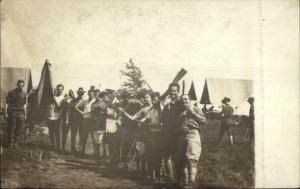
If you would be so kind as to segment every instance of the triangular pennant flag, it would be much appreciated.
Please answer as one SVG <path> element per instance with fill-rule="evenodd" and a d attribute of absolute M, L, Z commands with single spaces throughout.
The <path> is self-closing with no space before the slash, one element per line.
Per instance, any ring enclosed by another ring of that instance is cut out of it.
<path fill-rule="evenodd" d="M 203 90 L 202 96 L 200 102 L 200 104 L 211 104 L 208 90 L 207 81 L 208 80 L 205 80 L 205 84 Z"/>
<path fill-rule="evenodd" d="M 29 73 L 29 77 L 27 87 L 27 93 L 31 93 L 29 92 L 31 91 L 33 87 L 32 85 L 32 81 L 31 70 Z"/>
<path fill-rule="evenodd" d="M 191 100 L 197 100 L 196 94 L 193 82 L 193 80 L 190 88 L 188 94 L 189 95 Z"/>
<path fill-rule="evenodd" d="M 53 100 L 53 95 L 54 97 L 52 83 L 51 69 L 51 65 L 46 59 L 46 61 L 42 70 L 42 72 L 39 84 L 37 88 L 33 93 L 29 95 L 28 100 L 28 105 L 30 105 L 30 113 L 28 113 L 28 118 L 31 122 L 38 123 L 43 121 L 47 119 L 50 113 L 50 107 Z"/>

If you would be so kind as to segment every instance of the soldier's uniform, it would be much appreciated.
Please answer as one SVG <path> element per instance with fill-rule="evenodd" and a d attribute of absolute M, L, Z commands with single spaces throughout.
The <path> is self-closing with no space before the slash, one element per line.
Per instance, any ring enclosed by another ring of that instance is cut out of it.
<path fill-rule="evenodd" d="M 227 132 L 229 139 L 232 145 L 233 143 L 232 129 L 231 126 L 233 122 L 233 111 L 234 111 L 233 107 L 228 104 L 224 104 L 223 106 L 222 104 L 221 121 L 220 131 L 219 138 L 219 143 L 220 143 L 223 136 L 225 132 Z"/>
<path fill-rule="evenodd" d="M 180 123 L 178 141 L 178 151 L 177 151 L 180 161 L 181 168 L 184 183 L 186 184 L 190 183 L 194 183 L 196 177 L 198 160 L 199 160 L 201 152 L 201 147 L 200 130 L 201 126 L 205 123 L 206 120 L 202 111 L 193 105 L 192 107 L 194 114 L 188 113 L 180 117 Z"/>
<path fill-rule="evenodd" d="M 7 126 L 8 140 L 9 146 L 16 145 L 17 145 L 18 140 L 20 135 L 24 129 L 25 123 L 25 110 L 24 106 L 26 103 L 26 93 L 23 91 L 18 89 L 14 89 L 8 93 L 6 100 L 6 102 L 8 105 L 7 109 L 8 113 L 8 128 Z"/>

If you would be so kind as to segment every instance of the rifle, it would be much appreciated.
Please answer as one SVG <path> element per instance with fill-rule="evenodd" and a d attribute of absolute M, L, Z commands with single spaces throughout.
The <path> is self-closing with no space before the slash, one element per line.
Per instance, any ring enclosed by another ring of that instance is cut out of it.
<path fill-rule="evenodd" d="M 184 77 L 187 72 L 186 70 L 182 68 L 177 74 L 174 78 L 172 82 L 170 83 L 177 83 Z M 161 94 L 161 100 L 166 98 L 168 94 L 169 90 L 168 88 L 163 94 L 162 96 Z"/>

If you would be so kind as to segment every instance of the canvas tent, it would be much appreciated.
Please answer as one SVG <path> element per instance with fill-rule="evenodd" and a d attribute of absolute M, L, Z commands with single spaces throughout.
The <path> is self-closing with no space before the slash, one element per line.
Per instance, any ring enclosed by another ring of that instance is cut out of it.
<path fill-rule="evenodd" d="M 250 105 L 247 100 L 249 100 L 247 99 L 249 98 L 245 99 L 245 101 L 244 101 L 239 105 L 236 107 L 235 106 L 234 114 L 239 115 L 244 115 L 248 116 L 249 115 Z M 252 95 L 249 95 L 253 97 L 253 93 Z"/>
<path fill-rule="evenodd" d="M 239 106 L 242 103 L 250 96 L 253 94 L 253 81 L 251 80 L 235 79 L 213 78 L 206 78 L 205 81 L 204 85 L 200 102 L 202 104 L 206 104 L 221 105 L 221 101 L 225 96 L 230 98 L 231 100 L 230 104 L 235 107 L 235 106 Z"/>
<path fill-rule="evenodd" d="M 16 84 L 18 80 L 23 80 L 25 81 L 25 85 L 23 89 L 25 92 L 29 92 L 32 88 L 32 82 L 31 71 L 29 68 L 25 68 L 7 67 L 1 67 L 1 108 L 3 108 L 5 104 L 6 97 L 9 91 L 10 91 L 15 88 L 16 88 Z"/>

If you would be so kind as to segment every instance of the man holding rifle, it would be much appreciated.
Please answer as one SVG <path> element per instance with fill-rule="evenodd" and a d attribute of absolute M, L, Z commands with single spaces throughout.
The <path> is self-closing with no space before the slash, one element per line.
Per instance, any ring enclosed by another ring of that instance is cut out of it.
<path fill-rule="evenodd" d="M 178 83 L 171 83 L 169 86 L 168 93 L 171 100 L 169 103 L 165 105 L 163 110 L 161 120 L 162 118 L 162 137 L 163 155 L 165 167 L 166 169 L 167 177 L 169 180 L 173 180 L 173 170 L 172 163 L 171 159 L 175 157 L 177 139 L 177 135 L 176 131 L 179 126 L 178 124 L 179 122 L 179 115 L 182 109 L 179 96 L 180 87 Z M 177 168 L 179 167 L 175 159 L 175 166 L 178 179 L 180 176 L 179 170 Z"/>

